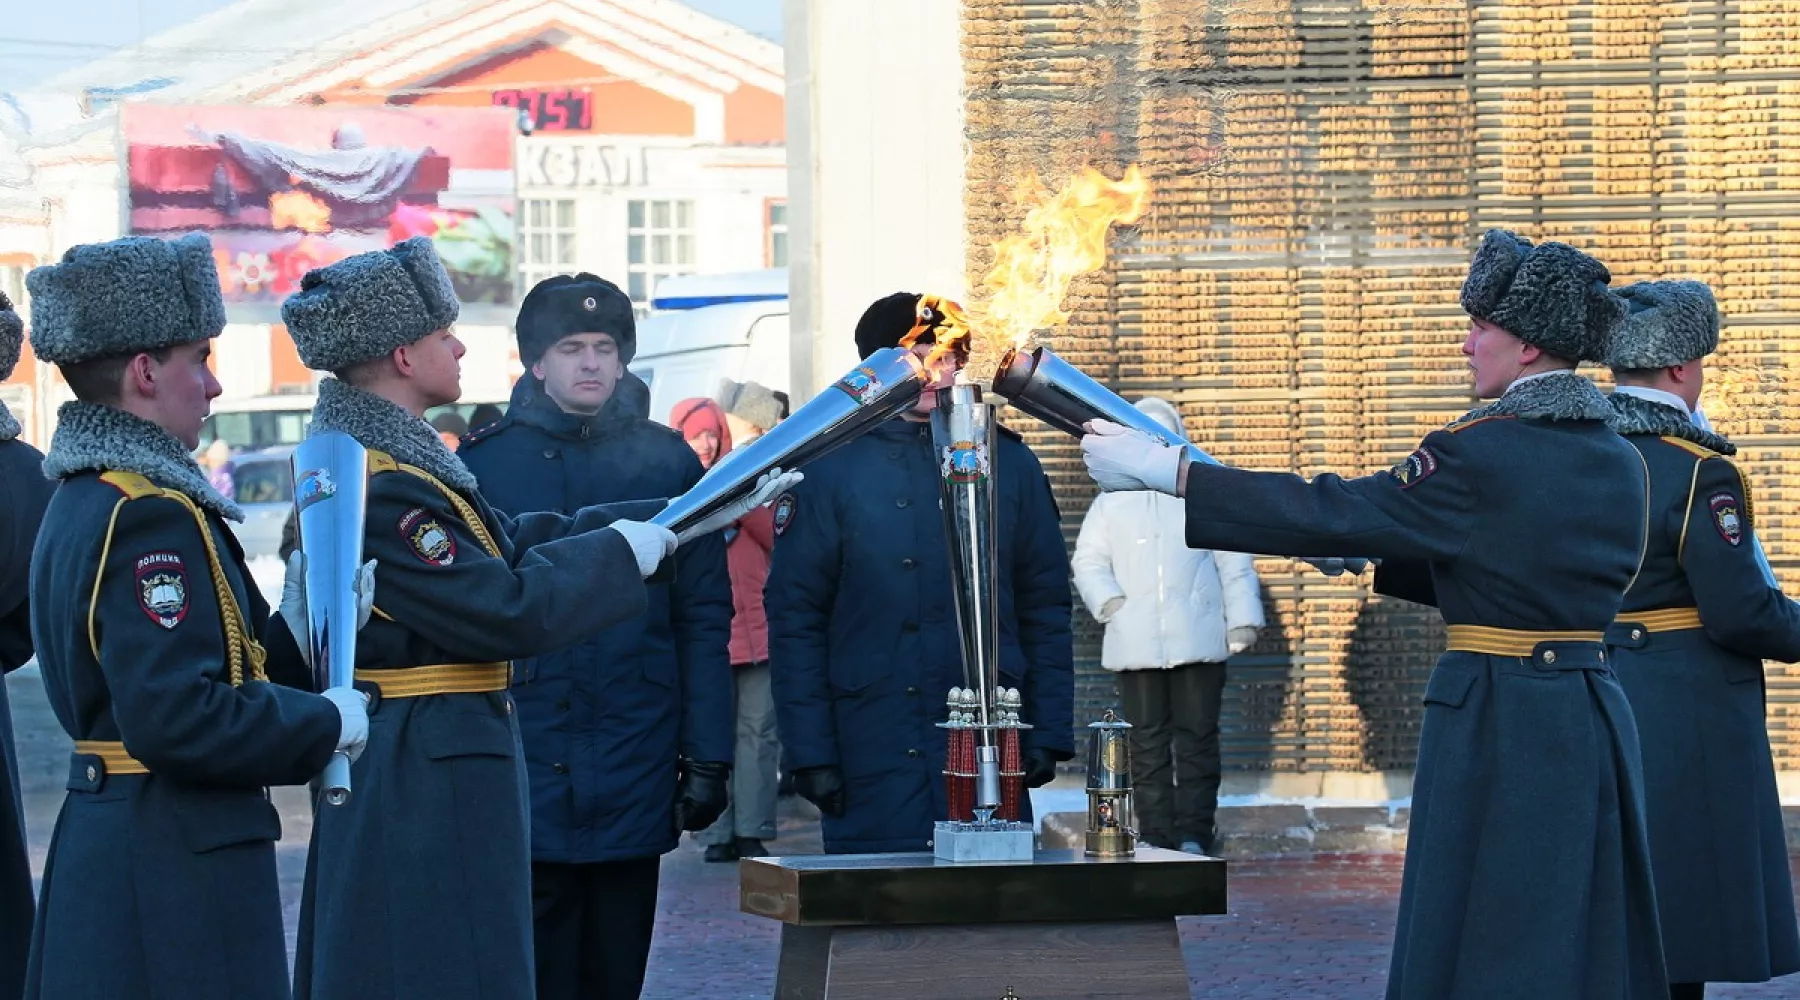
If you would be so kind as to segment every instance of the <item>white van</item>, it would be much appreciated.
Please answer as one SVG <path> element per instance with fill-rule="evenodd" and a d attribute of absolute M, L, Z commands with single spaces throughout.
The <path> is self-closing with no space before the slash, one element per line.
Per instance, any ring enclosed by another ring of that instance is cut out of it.
<path fill-rule="evenodd" d="M 675 402 L 690 397 L 715 398 L 721 380 L 755 381 L 772 390 L 786 392 L 789 384 L 789 310 L 786 268 L 740 274 L 671 277 L 660 282 L 651 305 L 660 310 L 637 323 L 637 349 L 629 368 L 651 387 L 651 419 L 666 423 Z"/>

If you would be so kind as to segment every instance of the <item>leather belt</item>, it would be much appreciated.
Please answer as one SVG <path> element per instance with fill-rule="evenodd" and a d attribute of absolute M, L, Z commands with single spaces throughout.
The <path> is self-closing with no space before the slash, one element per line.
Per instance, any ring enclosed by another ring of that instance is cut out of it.
<path fill-rule="evenodd" d="M 77 740 L 74 746 L 74 755 L 78 757 L 86 756 L 99 758 L 107 775 L 145 775 L 151 773 L 147 767 L 129 754 L 122 742 L 111 741 Z M 90 781 L 97 780 L 100 775 L 93 773 L 94 769 L 90 763 L 88 777 Z"/>
<path fill-rule="evenodd" d="M 446 694 L 495 692 L 507 690 L 511 680 L 511 666 L 508 662 L 442 664 L 394 669 L 359 669 L 354 672 L 355 681 L 373 683 L 379 687 L 382 698 L 407 698 Z"/>
<path fill-rule="evenodd" d="M 1616 624 L 1632 628 L 1634 640 L 1642 637 L 1636 633 L 1639 629 L 1648 633 L 1657 633 L 1701 629 L 1703 625 L 1698 608 L 1687 607 L 1640 611 L 1620 614 L 1616 620 Z"/>
<path fill-rule="evenodd" d="M 1540 645 L 1546 643 L 1603 643 L 1604 631 L 1532 631 L 1473 625 L 1448 625 L 1448 650 L 1511 657 L 1532 657 Z"/>

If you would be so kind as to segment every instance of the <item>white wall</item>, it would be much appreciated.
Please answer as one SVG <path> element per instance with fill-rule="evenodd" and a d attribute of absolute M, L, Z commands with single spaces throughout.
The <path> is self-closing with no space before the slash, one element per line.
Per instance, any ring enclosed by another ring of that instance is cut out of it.
<path fill-rule="evenodd" d="M 964 157 L 959 3 L 954 0 L 785 0 L 791 263 L 796 401 L 844 373 L 857 359 L 852 337 L 855 322 L 871 300 L 900 289 L 965 297 Z"/>

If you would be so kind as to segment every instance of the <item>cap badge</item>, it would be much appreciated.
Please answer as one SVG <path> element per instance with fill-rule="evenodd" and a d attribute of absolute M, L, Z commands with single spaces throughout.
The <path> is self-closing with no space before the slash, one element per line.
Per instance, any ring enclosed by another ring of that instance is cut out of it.
<path fill-rule="evenodd" d="M 592 312 L 596 310 L 598 303 L 595 297 L 590 296 L 584 299 L 582 305 L 585 310 Z"/>

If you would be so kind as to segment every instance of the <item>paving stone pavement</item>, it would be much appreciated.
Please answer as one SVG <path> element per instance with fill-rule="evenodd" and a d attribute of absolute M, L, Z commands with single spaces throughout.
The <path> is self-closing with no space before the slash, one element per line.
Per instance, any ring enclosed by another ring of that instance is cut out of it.
<path fill-rule="evenodd" d="M 1195 998 L 1254 1000 L 1379 1000 L 1383 994 L 1401 872 L 1399 855 L 1340 855 L 1233 862 L 1229 870 L 1230 914 L 1181 921 L 1181 936 Z M 776 923 L 738 913 L 736 865 L 704 864 L 698 844 L 687 843 L 664 859 L 656 940 L 652 952 L 644 1000 L 766 1000 L 771 994 L 780 933 Z M 48 711 L 36 672 L 28 668 L 7 678 L 19 744 L 29 832 L 36 866 L 40 869 L 66 778 L 68 743 Z M 304 795 L 295 789 L 276 792 L 286 831 L 278 855 L 291 948 L 310 821 Z M 769 845 L 779 854 L 818 852 L 818 826 L 805 803 L 790 799 L 783 803 L 780 837 Z M 1800 975 L 1768 984 L 1711 987 L 1707 996 L 1716 1000 L 1800 998 Z"/>

